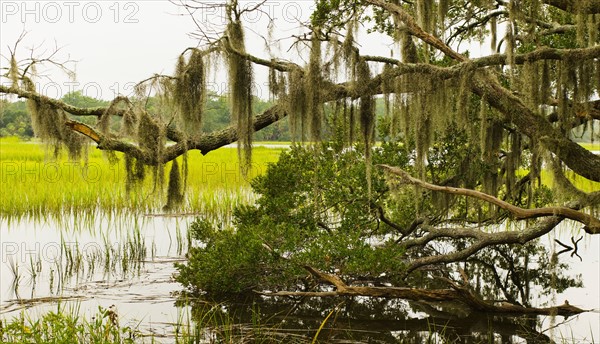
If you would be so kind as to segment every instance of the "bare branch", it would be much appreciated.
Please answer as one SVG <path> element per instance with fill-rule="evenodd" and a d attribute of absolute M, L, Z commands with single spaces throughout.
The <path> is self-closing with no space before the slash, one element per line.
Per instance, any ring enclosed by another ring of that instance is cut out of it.
<path fill-rule="evenodd" d="M 406 172 L 398 168 L 387 165 L 378 165 L 391 173 L 400 177 L 402 181 L 434 191 L 438 191 L 458 195 L 462 195 L 477 198 L 497 206 L 508 211 L 517 219 L 527 219 L 552 216 L 559 216 L 571 219 L 579 222 L 585 225 L 584 229 L 591 234 L 600 234 L 600 220 L 590 215 L 567 207 L 559 206 L 530 209 L 526 209 L 515 206 L 495 197 L 476 190 L 435 185 L 413 177 Z"/>
<path fill-rule="evenodd" d="M 93 116 L 100 117 L 106 109 L 105 107 L 91 108 L 84 108 L 76 107 L 55 99 L 19 88 L 15 87 L 8 87 L 0 84 L 0 93 L 13 94 L 21 98 L 25 98 L 48 104 L 55 108 L 61 109 L 73 115 L 80 116 Z M 116 110 L 115 115 L 119 116 L 123 115 L 124 110 Z"/>
<path fill-rule="evenodd" d="M 428 289 L 412 288 L 390 287 L 359 287 L 349 286 L 338 277 L 334 275 L 322 272 L 309 266 L 305 266 L 305 269 L 309 271 L 317 280 L 336 286 L 336 291 L 330 292 L 290 292 L 260 293 L 261 295 L 270 296 L 295 296 L 318 297 L 351 296 L 383 297 L 419 301 L 433 302 L 444 301 L 454 301 L 462 303 L 470 307 L 471 309 L 488 313 L 514 314 L 551 315 L 559 315 L 566 317 L 586 312 L 587 311 L 573 306 L 566 301 L 563 305 L 545 308 L 524 307 L 506 302 L 498 304 L 484 300 L 479 297 L 466 287 L 460 286 L 450 281 L 447 281 L 453 288 L 445 289 Z"/>

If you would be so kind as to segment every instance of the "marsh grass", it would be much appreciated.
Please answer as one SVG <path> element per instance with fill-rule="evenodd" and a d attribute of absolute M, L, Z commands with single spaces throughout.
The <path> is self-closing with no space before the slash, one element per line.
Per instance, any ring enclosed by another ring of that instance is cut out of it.
<path fill-rule="evenodd" d="M 258 308 L 252 314 L 252 319 L 246 322 L 241 322 L 238 316 L 225 311 L 227 305 L 220 303 L 209 303 L 192 313 L 188 307 L 181 307 L 175 322 L 167 324 L 167 334 L 156 337 L 153 332 L 147 333 L 142 327 L 140 322 L 123 320 L 114 305 L 108 308 L 101 307 L 95 312 L 83 314 L 77 301 L 68 304 L 58 303 L 55 310 L 33 316 L 27 312 L 22 312 L 10 319 L 0 319 L 0 343 L 56 343 L 61 344 L 82 343 L 101 344 L 118 343 L 158 343 L 162 342 L 177 343 L 279 343 L 283 342 L 304 343 L 311 343 L 311 337 L 304 334 L 304 329 L 297 332 L 281 329 L 281 323 L 272 324 L 271 319 L 262 318 Z"/>
<path fill-rule="evenodd" d="M 9 255 L 6 261 L 13 278 L 10 287 L 15 298 L 20 301 L 24 290 L 33 300 L 35 296 L 36 286 L 39 280 L 42 285 L 47 285 L 51 295 L 62 295 L 65 288 L 76 287 L 81 283 L 91 281 L 101 276 L 104 280 L 119 279 L 129 279 L 140 276 L 146 263 L 149 250 L 145 237 L 137 226 L 119 241 L 111 241 L 108 236 L 103 235 L 102 243 L 81 243 L 76 240 L 70 242 L 61 235 L 60 250 L 56 256 L 44 256 L 44 260 L 40 255 L 29 255 L 29 261 L 20 262 Z M 187 248 L 187 241 L 183 237 L 176 243 L 181 251 Z"/>
<path fill-rule="evenodd" d="M 11 319 L 0 319 L 0 342 L 5 343 L 55 343 L 59 344 L 84 343 L 98 344 L 103 343 L 135 343 L 140 334 L 136 326 L 120 326 L 118 316 L 114 309 L 99 307 L 98 312 L 89 319 L 81 315 L 81 311 L 77 305 L 67 308 L 58 303 L 57 310 L 48 312 L 39 317 L 31 317 L 23 313 Z"/>
<path fill-rule="evenodd" d="M 148 178 L 138 187 L 126 192 L 126 171 L 123 159 L 111 165 L 101 151 L 89 148 L 90 153 L 85 160 L 73 161 L 64 156 L 55 157 L 41 144 L 34 142 L 22 142 L 13 138 L 1 138 L 0 143 L 0 185 L 3 191 L 0 203 L 0 215 L 9 223 L 27 217 L 38 219 L 50 219 L 60 221 L 69 213 L 76 217 L 74 222 L 81 226 L 93 223 L 100 215 L 118 219 L 123 215 L 155 213 L 162 213 L 162 208 L 166 203 L 165 190 L 157 190 L 152 178 Z M 222 148 L 203 156 L 197 151 L 190 152 L 188 156 L 189 172 L 184 202 L 176 212 L 210 214 L 220 217 L 223 209 L 230 209 L 238 203 L 252 201 L 249 185 L 249 180 L 265 171 L 268 163 L 276 161 L 282 148 L 256 147 L 253 151 L 253 161 L 247 176 L 241 174 L 236 148 Z M 170 170 L 170 163 L 165 168 Z"/>
<path fill-rule="evenodd" d="M 597 143 L 579 143 L 580 145 L 588 150 L 596 151 L 600 151 L 600 143 L 596 142 Z"/>

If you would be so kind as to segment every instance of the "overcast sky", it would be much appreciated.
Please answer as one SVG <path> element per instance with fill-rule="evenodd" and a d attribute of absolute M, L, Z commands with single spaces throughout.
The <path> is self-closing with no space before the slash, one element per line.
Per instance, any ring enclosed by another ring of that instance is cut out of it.
<path fill-rule="evenodd" d="M 34 54 L 42 56 L 54 50 L 55 44 L 61 48 L 56 60 L 75 59 L 76 83 L 52 69 L 40 69 L 39 73 L 49 75 L 52 82 L 46 78 L 37 79 L 40 92 L 53 97 L 59 97 L 73 89 L 82 89 L 86 95 L 98 98 L 112 99 L 116 93 L 127 95 L 131 93 L 131 85 L 156 73 L 171 73 L 179 53 L 188 47 L 198 45 L 198 38 L 190 37 L 190 33 L 198 32 L 196 25 L 184 9 L 166 1 L 15 1 L 1 0 L 0 5 L 0 50 L 5 57 L 9 55 L 8 47 L 12 47 L 22 31 L 27 31 L 27 35 L 18 50 L 18 59 L 28 58 L 31 47 L 36 47 Z M 247 47 L 250 52 L 267 57 L 265 42 L 258 34 L 267 37 L 268 16 L 275 18 L 274 38 L 281 38 L 304 32 L 298 23 L 309 20 L 313 0 L 295 1 L 267 1 L 263 7 L 264 12 L 245 13 L 244 22 L 247 28 Z M 224 14 L 221 9 L 197 10 L 194 16 L 196 21 L 218 30 L 224 22 Z M 377 53 L 389 56 L 391 42 L 378 35 L 363 41 L 370 53 Z M 224 75 L 218 72 L 211 86 L 215 91 L 225 92 Z M 265 83 L 265 72 L 258 69 L 257 74 L 258 87 Z M 279 45 L 285 56 L 292 40 L 284 40 Z M 248 1 L 240 4 L 251 7 L 257 3 Z M 6 67 L 8 61 L 3 57 L 1 64 Z M 273 45 L 274 52 L 278 53 L 277 46 Z M 258 96 L 266 97 L 265 93 Z"/>
<path fill-rule="evenodd" d="M 59 61 L 69 59 L 78 61 L 71 65 L 76 71 L 75 83 L 54 69 L 39 69 L 39 74 L 46 74 L 50 78 L 37 78 L 38 91 L 52 97 L 59 97 L 74 89 L 82 90 L 88 96 L 110 100 L 117 94 L 130 95 L 132 85 L 157 73 L 171 74 L 178 56 L 185 48 L 199 46 L 198 38 L 189 35 L 198 31 L 194 20 L 182 7 L 165 0 L 128 1 L 124 0 L 71 1 L 0 0 L 0 51 L 3 57 L 9 56 L 9 50 L 24 30 L 28 33 L 18 49 L 17 58 L 22 59 L 29 57 L 31 48 L 35 47 L 34 55 L 44 57 L 54 50 L 56 44 L 62 49 L 54 58 Z M 267 0 L 261 7 L 262 11 L 246 12 L 243 17 L 246 30 L 246 43 L 248 51 L 269 59 L 264 38 L 270 34 L 267 27 L 269 16 L 275 20 L 273 39 L 289 38 L 308 31 L 298 23 L 309 21 L 314 0 L 278 1 Z M 389 37 L 376 34 L 367 35 L 363 29 L 357 38 L 362 54 L 389 56 L 393 46 Z M 197 23 L 217 31 L 222 30 L 225 22 L 224 9 L 197 10 L 193 17 Z M 286 39 L 269 46 L 275 56 L 294 59 L 288 50 L 293 39 Z M 257 68 L 255 89 L 259 96 L 267 99 L 266 70 Z M 217 70 L 208 87 L 222 94 L 226 92 L 226 74 Z M 481 55 L 488 48 L 471 45 L 471 56 Z M 241 7 L 252 9 L 258 2 L 240 0 Z M 0 67 L 7 67 L 7 58 L 1 58 Z M 5 77 L 0 82 L 8 83 Z"/>

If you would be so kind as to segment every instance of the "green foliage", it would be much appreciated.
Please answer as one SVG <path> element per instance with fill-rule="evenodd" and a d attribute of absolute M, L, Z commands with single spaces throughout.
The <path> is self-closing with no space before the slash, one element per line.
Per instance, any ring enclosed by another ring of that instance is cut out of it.
<path fill-rule="evenodd" d="M 113 343 L 134 343 L 138 333 L 135 328 L 119 326 L 118 317 L 114 310 L 99 307 L 97 314 L 89 320 L 80 318 L 77 310 L 70 312 L 63 309 L 59 306 L 56 312 L 49 312 L 36 319 L 27 319 L 23 316 L 13 318 L 11 321 L 5 320 L 0 320 L 0 343 L 59 343 L 63 344 L 76 343 L 108 344 Z"/>
<path fill-rule="evenodd" d="M 330 144 L 319 146 L 295 146 L 288 152 L 282 153 L 278 163 L 269 166 L 266 173 L 252 180 L 252 187 L 260 196 L 255 205 L 237 207 L 235 228 L 217 229 L 202 221 L 197 221 L 189 230 L 200 244 L 189 251 L 187 264 L 178 265 L 180 273 L 176 279 L 193 291 L 205 291 L 212 295 L 235 293 L 257 289 L 295 289 L 302 286 L 306 273 L 302 266 L 310 265 L 323 270 L 367 278 L 376 278 L 381 275 L 398 276 L 398 263 L 402 255 L 388 235 L 398 230 L 382 223 L 379 218 L 378 205 L 389 201 L 387 194 L 388 188 L 380 171 L 372 171 L 372 196 L 368 197 L 365 165 L 357 162 L 364 158 L 358 149 L 341 150 Z M 374 163 L 386 161 L 401 166 L 407 166 L 410 157 L 396 144 L 387 143 L 373 152 Z"/>
<path fill-rule="evenodd" d="M 276 258 L 263 248 L 259 233 L 243 228 L 234 232 L 230 229 L 216 229 L 204 220 L 198 220 L 189 227 L 193 238 L 202 242 L 201 246 L 191 248 L 187 254 L 188 264 L 175 264 L 180 272 L 176 280 L 196 292 L 204 291 L 216 296 L 246 292 L 258 287 L 264 279 L 272 279 L 275 272 L 269 266 L 277 266 Z"/>
<path fill-rule="evenodd" d="M 70 105 L 82 108 L 90 108 L 103 107 L 108 106 L 110 102 L 83 95 L 81 91 L 74 91 L 68 93 L 63 96 L 61 100 Z"/>
<path fill-rule="evenodd" d="M 11 103 L 5 100 L 1 100 L 0 108 L 1 112 L 0 119 L 0 137 L 13 136 L 17 136 L 25 139 L 33 137 L 33 130 L 31 126 L 31 118 L 28 113 L 26 107 L 26 103 L 22 101 Z"/>
<path fill-rule="evenodd" d="M 449 264 L 434 270 L 415 271 L 406 277 L 404 268 L 412 259 L 439 254 L 440 245 L 446 250 L 464 249 L 470 239 L 442 239 L 434 244 L 407 250 L 403 244 L 403 238 L 410 240 L 426 235 L 426 231 L 407 232 L 418 219 L 426 219 L 431 226 L 447 223 L 464 224 L 482 221 L 503 222 L 502 213 L 485 203 L 395 185 L 387 181 L 379 168 L 374 168 L 371 175 L 371 193 L 369 198 L 364 151 L 361 145 L 346 149 L 341 141 L 316 145 L 296 145 L 281 154 L 278 162 L 269 166 L 266 173 L 255 178 L 251 183 L 254 192 L 259 195 L 254 205 L 236 207 L 234 227 L 220 228 L 205 220 L 198 220 L 189 228 L 196 245 L 189 250 L 187 263 L 177 265 L 179 272 L 176 279 L 193 293 L 207 293 L 209 297 L 231 296 L 255 290 L 279 290 L 298 291 L 321 290 L 308 276 L 303 267 L 307 265 L 339 276 L 347 281 L 388 283 L 397 286 L 440 287 L 448 286 L 435 277 L 444 277 L 462 270 L 477 278 L 476 286 L 481 295 L 528 304 L 531 298 L 529 291 L 534 286 L 553 287 L 557 290 L 580 286 L 580 282 L 553 269 L 547 250 L 536 241 L 523 245 L 490 247 L 472 256 L 467 265 Z M 482 181 L 491 167 L 482 162 L 473 163 L 480 154 L 479 148 L 466 145 L 466 135 L 449 129 L 429 150 L 426 177 L 434 182 L 446 185 L 482 188 Z M 414 173 L 415 146 L 385 142 L 372 149 L 373 164 L 390 164 Z M 519 196 L 518 201 L 544 207 L 552 198 L 548 188 L 541 187 Z"/>

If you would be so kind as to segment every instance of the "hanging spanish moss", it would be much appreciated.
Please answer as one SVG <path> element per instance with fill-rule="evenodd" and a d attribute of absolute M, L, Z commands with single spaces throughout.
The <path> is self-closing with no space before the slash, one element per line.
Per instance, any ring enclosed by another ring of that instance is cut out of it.
<path fill-rule="evenodd" d="M 523 92 L 526 96 L 527 105 L 533 109 L 537 108 L 542 101 L 540 94 L 540 78 L 539 63 L 526 61 L 522 68 L 524 76 L 525 86 Z"/>
<path fill-rule="evenodd" d="M 232 119 L 237 128 L 238 140 L 238 153 L 241 169 L 243 173 L 247 172 L 251 162 L 252 150 L 251 150 L 253 130 L 252 101 L 252 91 L 253 79 L 251 62 L 241 56 L 245 51 L 244 35 L 242 26 L 239 19 L 234 20 L 230 16 L 226 31 L 228 46 L 226 47 L 229 76 L 229 86 L 230 90 L 229 95 Z"/>
<path fill-rule="evenodd" d="M 304 142 L 305 136 L 305 123 L 307 123 L 308 112 L 307 103 L 307 97 L 304 78 L 304 72 L 298 69 L 294 69 L 288 74 L 289 82 L 288 81 L 289 87 L 286 103 L 289 113 L 289 120 L 292 139 L 294 141 L 299 140 Z"/>
<path fill-rule="evenodd" d="M 310 139 L 314 141 L 319 141 L 321 137 L 321 130 L 323 118 L 323 112 L 321 100 L 322 75 L 321 74 L 321 42 L 318 31 L 316 29 L 311 40 L 311 47 L 309 61 L 304 86 L 306 90 L 308 112 L 310 119 Z"/>
<path fill-rule="evenodd" d="M 288 90 L 287 83 L 287 73 L 279 71 L 272 67 L 269 67 L 269 88 L 270 96 L 271 100 L 279 100 L 285 103 L 286 99 Z"/>
<path fill-rule="evenodd" d="M 444 32 L 444 25 L 447 13 L 448 13 L 450 2 L 452 0 L 439 0 L 439 2 L 437 8 L 437 13 L 440 30 L 440 31 Z"/>
<path fill-rule="evenodd" d="M 466 70 L 462 74 L 459 81 L 459 88 L 457 94 L 457 99 L 455 120 L 457 125 L 461 128 L 465 128 L 469 126 L 470 100 L 471 94 L 468 88 L 469 81 L 472 77 L 472 71 Z"/>
<path fill-rule="evenodd" d="M 582 48 L 588 46 L 591 42 L 592 46 L 594 42 L 589 39 L 590 33 L 587 29 L 591 26 L 587 26 L 589 22 L 593 22 L 593 15 L 589 15 L 583 12 L 583 8 L 589 6 L 589 0 L 578 0 L 576 3 L 576 37 L 577 45 Z M 596 28 L 592 27 L 592 31 L 598 31 L 597 26 Z"/>
<path fill-rule="evenodd" d="M 126 177 L 126 190 L 128 193 L 131 191 L 143 181 L 145 177 L 146 167 L 142 161 L 135 158 L 130 155 L 126 154 L 124 156 L 125 163 Z"/>
<path fill-rule="evenodd" d="M 484 146 L 481 151 L 483 162 L 487 165 L 483 178 L 483 191 L 496 197 L 498 189 L 498 174 L 497 157 L 501 146 L 503 135 L 503 122 L 493 117 L 488 117 L 485 123 L 481 124 L 485 125 L 484 138 Z"/>
<path fill-rule="evenodd" d="M 186 62 L 183 54 L 179 56 L 176 68 L 176 79 L 173 90 L 173 101 L 179 111 L 181 125 L 184 132 L 190 135 L 199 135 L 202 127 L 202 119 L 207 97 L 206 96 L 206 72 L 203 54 L 199 49 L 193 49 L 188 61 Z"/>
<path fill-rule="evenodd" d="M 404 135 L 406 142 L 415 137 L 412 129 L 411 122 L 411 118 L 412 108 L 408 100 L 408 95 L 404 93 L 402 88 L 403 80 L 406 76 L 402 76 L 396 79 L 395 86 L 394 109 L 395 108 L 394 114 L 399 127 Z"/>
<path fill-rule="evenodd" d="M 124 112 L 121 124 L 121 132 L 125 135 L 129 136 L 133 136 L 137 133 L 140 119 L 139 121 L 141 111 L 138 111 L 132 107 L 130 107 Z"/>
<path fill-rule="evenodd" d="M 428 33 L 432 33 L 435 26 L 435 16 L 431 14 L 435 13 L 433 9 L 433 0 L 417 0 L 417 20 L 420 27 Z M 429 45 L 423 45 L 423 52 L 425 56 L 425 62 L 429 61 Z"/>
<path fill-rule="evenodd" d="M 331 54 L 332 58 L 331 61 L 332 69 L 331 73 L 334 77 L 331 79 L 336 79 L 339 73 L 342 59 L 339 58 L 339 53 L 341 52 L 340 43 L 340 39 L 339 35 L 335 34 L 331 34 L 329 37 L 329 41 L 326 46 L 327 52 L 326 54 Z"/>
<path fill-rule="evenodd" d="M 542 103 L 547 101 L 550 97 L 551 83 L 550 66 L 548 61 L 543 61 L 540 88 L 540 98 Z"/>
<path fill-rule="evenodd" d="M 183 190 L 181 180 L 181 176 L 179 170 L 179 165 L 176 158 L 172 162 L 171 169 L 169 174 L 169 178 L 167 192 L 167 202 L 163 209 L 163 210 L 168 211 L 173 209 L 180 205 L 183 201 Z"/>
<path fill-rule="evenodd" d="M 557 94 L 556 97 L 558 101 L 558 111 L 559 123 L 562 134 L 566 134 L 570 129 L 569 120 L 568 101 L 569 83 L 570 81 L 568 68 L 567 63 L 563 62 L 558 64 L 558 76 L 559 74 L 558 83 L 556 89 Z"/>
<path fill-rule="evenodd" d="M 8 73 L 9 80 L 10 80 L 12 84 L 11 86 L 14 87 L 18 87 L 19 77 L 19 71 L 17 62 L 14 55 L 12 55 L 10 61 L 10 67 Z"/>
<path fill-rule="evenodd" d="M 356 82 L 359 83 L 360 94 L 362 94 L 360 101 L 360 125 L 364 143 L 365 144 L 366 174 L 369 198 L 371 194 L 371 185 L 372 145 L 374 138 L 376 118 L 375 111 L 375 101 L 372 94 L 369 91 L 367 87 L 371 78 L 370 70 L 367 61 L 363 59 L 361 59 L 356 67 L 357 73 L 357 77 Z"/>
<path fill-rule="evenodd" d="M 155 189 L 160 190 L 163 184 L 164 174 L 164 166 L 162 159 L 163 149 L 166 143 L 165 128 L 159 121 L 153 118 L 146 111 L 141 113 L 137 136 L 139 146 L 143 149 L 148 161 L 148 165 L 151 165 L 153 169 L 153 177 Z"/>
<path fill-rule="evenodd" d="M 393 67 L 391 64 L 386 63 L 383 67 L 382 74 L 381 72 L 382 78 L 382 84 L 381 84 L 383 96 L 384 104 L 384 113 L 387 119 L 391 122 L 390 117 L 391 119 L 391 106 L 390 102 L 391 94 L 393 93 L 394 87 L 393 83 L 394 79 L 390 77 Z"/>
<path fill-rule="evenodd" d="M 513 29 L 513 25 L 510 20 L 506 25 L 506 34 L 504 39 L 506 43 L 506 57 L 507 61 L 506 62 L 510 68 L 510 75 L 512 76 L 514 75 L 515 59 L 515 46 L 516 44 Z"/>
<path fill-rule="evenodd" d="M 65 112 L 50 105 L 44 102 L 31 99 L 27 99 L 27 105 L 32 121 L 32 127 L 36 136 L 53 147 L 54 151 L 53 154 L 56 158 L 59 155 L 61 147 L 66 147 L 70 159 L 77 159 L 81 157 L 86 147 L 82 136 L 67 128 L 65 124 L 68 118 Z M 35 86 L 31 80 L 25 77 L 23 80 L 23 87 L 28 91 L 35 92 Z"/>
<path fill-rule="evenodd" d="M 553 175 L 553 187 L 557 192 L 554 193 L 559 199 L 564 201 L 572 197 L 580 199 L 586 199 L 587 196 L 585 192 L 582 191 L 573 185 L 572 181 L 567 178 L 568 171 L 561 161 L 555 158 L 550 158 L 549 164 Z M 594 208 L 590 210 L 594 213 Z"/>
<path fill-rule="evenodd" d="M 491 34 L 490 45 L 492 51 L 496 51 L 497 49 L 497 19 L 494 17 L 490 19 L 490 30 Z"/>
<path fill-rule="evenodd" d="M 521 162 L 521 154 L 522 150 L 521 139 L 521 134 L 515 132 L 511 132 L 509 136 L 509 144 L 506 146 L 510 147 L 510 151 L 508 151 L 505 159 L 503 168 L 504 176 L 504 184 L 506 188 L 506 195 L 514 198 L 516 192 L 515 187 L 516 181 L 515 181 L 517 172 Z"/>
<path fill-rule="evenodd" d="M 358 28 L 358 21 L 355 19 L 348 23 L 346 36 L 343 42 L 341 52 L 342 50 L 342 55 L 345 63 L 348 68 L 352 68 L 356 62 L 357 52 L 354 46 L 354 40 L 355 34 Z M 333 59 L 338 59 L 335 55 Z"/>
<path fill-rule="evenodd" d="M 402 62 L 407 63 L 418 63 L 418 55 L 417 51 L 416 46 L 412 38 L 412 36 L 409 32 L 407 28 L 399 29 L 398 38 L 399 42 L 401 51 L 401 58 Z"/>
<path fill-rule="evenodd" d="M 594 70 L 593 74 L 595 75 L 594 82 L 595 83 L 594 86 L 596 93 L 600 94 L 600 58 L 598 59 L 596 59 L 594 63 Z"/>
<path fill-rule="evenodd" d="M 425 170 L 424 169 L 428 151 L 433 138 L 432 131 L 432 120 L 430 111 L 428 111 L 427 102 L 427 95 L 420 92 L 416 94 L 413 100 L 414 107 L 411 116 L 413 116 L 412 122 L 415 142 L 416 154 L 416 162 L 415 166 L 417 171 L 423 179 Z"/>
<path fill-rule="evenodd" d="M 116 115 L 118 110 L 123 108 L 119 105 L 124 104 L 127 108 L 126 115 L 123 115 L 128 117 L 126 122 L 136 121 L 129 117 L 136 116 L 130 110 L 130 102 L 126 97 L 120 96 L 113 99 L 113 100 L 108 107 L 98 119 L 98 127 L 101 133 L 105 135 L 110 135 L 111 124 L 112 118 Z M 133 123 L 124 123 L 125 127 L 130 125 Z"/>
<path fill-rule="evenodd" d="M 579 81 L 577 83 L 577 88 L 574 92 L 574 98 L 573 96 L 575 102 L 583 104 L 583 108 L 581 110 L 581 114 L 589 112 L 589 101 L 593 96 L 595 90 L 592 84 L 587 80 L 592 80 L 594 77 L 594 66 L 592 62 L 588 61 L 580 61 L 576 63 L 576 74 Z"/>

